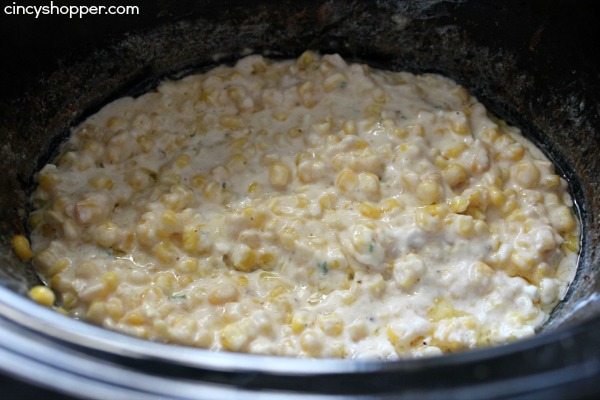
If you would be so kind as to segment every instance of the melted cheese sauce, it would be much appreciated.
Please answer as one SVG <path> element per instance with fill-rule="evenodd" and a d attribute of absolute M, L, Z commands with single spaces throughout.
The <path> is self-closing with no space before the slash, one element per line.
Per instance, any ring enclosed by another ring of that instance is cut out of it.
<path fill-rule="evenodd" d="M 319 56 L 309 51 L 296 60 L 273 62 L 256 55 L 244 58 L 233 67 L 221 66 L 207 73 L 162 83 L 155 92 L 115 101 L 77 127 L 57 160 L 40 171 L 30 219 L 35 263 L 70 315 L 143 338 L 213 349 L 305 357 L 335 357 L 391 359 L 431 355 L 505 342 L 534 334 L 564 294 L 575 272 L 579 230 L 566 184 L 543 154 L 513 128 L 494 118 L 464 88 L 441 76 L 381 71 L 346 62 L 337 55 Z"/>

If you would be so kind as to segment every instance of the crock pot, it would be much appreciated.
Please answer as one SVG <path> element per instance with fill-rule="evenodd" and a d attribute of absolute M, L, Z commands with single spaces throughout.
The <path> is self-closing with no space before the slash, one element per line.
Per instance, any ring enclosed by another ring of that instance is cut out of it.
<path fill-rule="evenodd" d="M 295 397 L 494 398 L 586 398 L 600 395 L 597 383 L 600 378 L 600 222 L 600 107 L 597 98 L 600 88 L 599 56 L 600 16 L 592 1 L 390 1 L 306 1 L 189 0 L 174 2 L 156 0 L 138 4 L 139 15 L 66 17 L 3 14 L 0 32 L 3 58 L 0 68 L 0 370 L 6 377 L 66 395 L 89 398 L 270 398 Z M 73 125 L 119 96 L 141 94 L 163 79 L 182 76 L 253 53 L 277 58 L 296 57 L 307 49 L 326 53 L 337 52 L 346 58 L 389 69 L 441 73 L 463 84 L 496 115 L 519 127 L 559 166 L 561 174 L 569 181 L 581 221 L 583 232 L 578 272 L 564 300 L 536 337 L 510 344 L 438 357 L 394 362 L 296 359 L 209 351 L 144 341 L 75 320 L 31 302 L 25 293 L 39 280 L 29 264 L 18 261 L 9 245 L 13 234 L 27 234 L 25 220 L 35 172 L 53 156 Z"/>

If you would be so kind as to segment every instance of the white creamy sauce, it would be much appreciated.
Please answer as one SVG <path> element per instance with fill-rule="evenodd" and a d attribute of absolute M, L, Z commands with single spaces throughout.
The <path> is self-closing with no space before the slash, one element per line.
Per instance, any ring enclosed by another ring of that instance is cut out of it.
<path fill-rule="evenodd" d="M 76 128 L 58 159 L 40 170 L 31 219 L 34 262 L 69 314 L 118 331 L 148 339 L 214 349 L 294 356 L 394 359 L 438 354 L 505 342 L 533 334 L 564 295 L 575 271 L 579 232 L 566 182 L 555 173 L 552 164 L 515 129 L 489 116 L 484 107 L 463 88 L 442 76 L 380 71 L 358 64 L 347 64 L 340 56 L 305 53 L 297 60 L 275 62 L 248 55 L 233 67 L 221 66 L 209 72 L 161 84 L 156 92 L 112 102 Z"/>

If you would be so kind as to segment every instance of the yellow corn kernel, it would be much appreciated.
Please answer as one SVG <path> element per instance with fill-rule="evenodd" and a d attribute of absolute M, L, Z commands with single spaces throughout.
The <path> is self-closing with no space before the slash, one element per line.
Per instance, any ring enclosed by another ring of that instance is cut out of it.
<path fill-rule="evenodd" d="M 280 161 L 280 155 L 276 153 L 266 153 L 261 159 L 260 164 L 263 166 L 270 166 Z M 301 153 L 300 155 L 296 156 L 296 165 L 298 165 L 298 161 L 299 157 L 303 154 L 309 154 L 307 153 Z"/>
<path fill-rule="evenodd" d="M 109 272 L 104 273 L 101 278 L 104 284 L 106 289 L 110 291 L 114 291 L 119 285 L 120 281 L 120 277 L 117 273 L 113 271 L 109 271 Z"/>
<path fill-rule="evenodd" d="M 292 228 L 293 227 L 286 226 L 279 231 L 279 239 L 283 245 L 287 249 L 291 249 L 295 248 L 298 238 L 299 240 L 299 235 L 296 229 Z"/>
<path fill-rule="evenodd" d="M 252 182 L 248 187 L 247 191 L 249 192 L 247 193 L 259 193 L 263 191 L 263 186 L 257 182 Z"/>
<path fill-rule="evenodd" d="M 336 313 L 328 314 L 319 317 L 318 322 L 319 326 L 324 333 L 329 336 L 334 337 L 339 335 L 343 332 L 344 326 L 344 322 L 340 315 Z"/>
<path fill-rule="evenodd" d="M 300 335 L 300 343 L 302 350 L 310 356 L 316 357 L 320 355 L 322 351 L 323 347 L 323 340 L 319 336 L 315 330 L 311 329 L 307 329 Z"/>
<path fill-rule="evenodd" d="M 402 208 L 402 204 L 397 200 L 392 198 L 393 199 L 387 199 L 381 203 L 381 210 L 385 213 L 389 213 Z"/>
<path fill-rule="evenodd" d="M 525 188 L 532 188 L 536 186 L 539 182 L 540 178 L 540 171 L 534 163 L 527 161 L 525 161 L 518 164 L 515 169 L 514 176 L 516 180 L 519 184 Z"/>
<path fill-rule="evenodd" d="M 118 321 L 124 314 L 124 309 L 121 300 L 116 298 L 112 298 L 105 303 L 105 311 L 108 317 L 110 317 L 114 321 Z"/>
<path fill-rule="evenodd" d="M 238 129 L 241 127 L 241 123 L 240 119 L 236 116 L 235 115 L 231 115 L 225 114 L 227 115 L 222 115 L 219 120 L 219 123 L 221 127 L 234 130 Z"/>
<path fill-rule="evenodd" d="M 449 203 L 449 207 L 451 211 L 455 213 L 460 214 L 466 211 L 468 207 L 470 202 L 468 198 L 463 196 L 455 196 L 450 199 Z"/>
<path fill-rule="evenodd" d="M 359 190 L 370 198 L 373 199 L 379 195 L 380 191 L 380 184 L 378 176 L 372 173 L 363 172 L 359 174 L 358 179 L 359 177 Z"/>
<path fill-rule="evenodd" d="M 450 124 L 451 126 L 451 130 L 455 133 L 462 136 L 467 135 L 471 132 L 467 123 L 462 121 L 456 121 L 452 120 Z"/>
<path fill-rule="evenodd" d="M 467 236 L 472 234 L 474 230 L 473 217 L 469 215 L 456 215 L 453 222 L 453 226 L 456 233 L 461 236 Z"/>
<path fill-rule="evenodd" d="M 112 180 L 109 176 L 105 174 L 100 174 L 102 175 L 97 175 L 91 178 L 90 178 L 89 182 L 91 186 L 98 190 L 102 190 L 104 189 L 108 190 L 112 189 L 113 185 L 113 181 Z"/>
<path fill-rule="evenodd" d="M 14 235 L 11 241 L 13 249 L 18 258 L 22 261 L 28 261 L 33 257 L 33 253 L 30 247 L 29 241 L 25 236 L 21 235 Z"/>
<path fill-rule="evenodd" d="M 470 205 L 467 209 L 465 213 L 466 214 L 473 217 L 476 220 L 485 220 L 486 218 L 486 214 L 481 208 L 474 206 Z"/>
<path fill-rule="evenodd" d="M 565 206 L 560 206 L 555 208 L 550 211 L 550 220 L 553 226 L 561 233 L 570 233 L 575 229 L 577 225 L 572 211 L 569 207 Z"/>
<path fill-rule="evenodd" d="M 103 321 L 105 314 L 105 303 L 101 301 L 94 301 L 88 308 L 86 314 L 86 318 L 90 321 L 99 324 Z"/>
<path fill-rule="evenodd" d="M 456 163 L 452 163 L 445 168 L 443 173 L 446 180 L 451 187 L 454 187 L 464 182 L 468 177 L 466 169 L 461 165 Z"/>
<path fill-rule="evenodd" d="M 496 126 L 494 126 L 489 128 L 485 128 L 482 132 L 481 136 L 483 140 L 489 143 L 493 143 L 500 135 L 499 128 Z"/>
<path fill-rule="evenodd" d="M 364 283 L 364 287 L 371 292 L 374 298 L 381 298 L 385 290 L 385 283 L 384 279 L 382 275 L 377 273 L 375 274 L 368 280 Z"/>
<path fill-rule="evenodd" d="M 194 195 L 191 189 L 186 186 L 180 184 L 176 184 L 171 187 L 170 192 L 162 196 L 161 196 L 160 200 L 164 205 L 172 210 L 178 211 L 182 210 L 187 207 L 192 203 L 194 199 Z"/>
<path fill-rule="evenodd" d="M 348 169 L 343 169 L 338 175 L 335 183 L 337 188 L 342 192 L 349 193 L 353 192 L 357 190 L 359 186 L 359 178 L 356 173 Z"/>
<path fill-rule="evenodd" d="M 522 271 L 527 271 L 536 265 L 536 261 L 535 257 L 526 252 L 518 251 L 512 251 L 510 258 L 511 262 L 516 266 Z"/>
<path fill-rule="evenodd" d="M 375 219 L 381 218 L 380 217 L 382 212 L 380 209 L 373 206 L 367 203 L 361 203 L 358 207 L 359 212 L 364 216 L 368 218 Z"/>
<path fill-rule="evenodd" d="M 540 184 L 546 189 L 555 189 L 559 187 L 561 183 L 561 178 L 557 175 L 547 175 L 542 178 Z"/>
<path fill-rule="evenodd" d="M 206 183 L 206 179 L 204 176 L 200 175 L 193 175 L 191 179 L 192 186 L 198 189 L 202 187 Z"/>
<path fill-rule="evenodd" d="M 248 340 L 248 336 L 246 334 L 237 324 L 233 323 L 228 325 L 227 325 L 221 330 L 219 335 L 220 341 L 224 348 L 230 351 L 242 351 L 246 345 Z"/>
<path fill-rule="evenodd" d="M 206 184 L 202 190 L 202 194 L 207 200 L 215 202 L 219 202 L 221 198 L 221 195 L 223 191 L 223 187 L 222 183 L 211 181 Z"/>
<path fill-rule="evenodd" d="M 177 262 L 176 267 L 177 271 L 181 273 L 187 274 L 191 274 L 195 273 L 198 269 L 199 265 L 199 262 L 197 258 L 189 258 L 185 257 Z"/>
<path fill-rule="evenodd" d="M 269 176 L 271 184 L 274 188 L 281 189 L 285 188 L 289 182 L 291 173 L 289 168 L 286 164 L 280 163 L 276 163 L 270 166 L 269 172 Z"/>
<path fill-rule="evenodd" d="M 62 306 L 66 309 L 72 309 L 79 305 L 79 299 L 75 293 L 71 292 L 63 292 L 61 295 L 61 302 Z"/>
<path fill-rule="evenodd" d="M 291 138 L 295 138 L 299 137 L 303 134 L 303 130 L 299 127 L 294 127 L 288 130 L 288 134 Z"/>
<path fill-rule="evenodd" d="M 323 210 L 330 209 L 334 209 L 336 205 L 338 199 L 336 195 L 332 193 L 325 193 L 319 200 L 319 204 Z"/>
<path fill-rule="evenodd" d="M 244 244 L 237 244 L 233 249 L 230 254 L 230 260 L 234 268 L 239 271 L 249 272 L 257 268 L 256 261 L 256 255 L 254 251 Z"/>
<path fill-rule="evenodd" d="M 418 183 L 416 190 L 416 194 L 417 198 L 421 201 L 421 203 L 426 205 L 433 204 L 439 201 L 441 195 L 442 189 L 438 183 L 433 180 L 429 179 L 423 179 Z"/>
<path fill-rule="evenodd" d="M 29 215 L 28 221 L 27 222 L 30 228 L 35 228 L 39 226 L 43 221 L 43 213 L 41 210 L 32 211 Z"/>
<path fill-rule="evenodd" d="M 567 235 L 563 244 L 567 250 L 572 251 L 570 252 L 577 253 L 579 250 L 579 246 L 580 240 L 579 236 L 570 234 L 571 235 Z"/>
<path fill-rule="evenodd" d="M 355 135 L 357 134 L 356 123 L 352 120 L 348 120 L 343 123 L 342 128 L 343 132 L 347 135 Z"/>
<path fill-rule="evenodd" d="M 55 262 L 50 269 L 47 274 L 49 276 L 53 276 L 59 273 L 64 271 L 68 268 L 70 267 L 70 263 L 69 259 L 64 258 L 66 259 L 61 259 Z"/>
<path fill-rule="evenodd" d="M 430 232 L 436 232 L 441 229 L 443 219 L 447 212 L 447 208 L 440 205 L 431 205 L 427 206 L 418 208 L 415 214 L 415 222 L 418 227 L 425 231 Z"/>
<path fill-rule="evenodd" d="M 155 286 L 162 290 L 163 293 L 167 293 L 169 294 L 173 293 L 177 288 L 178 290 L 177 283 L 178 285 L 177 279 L 173 273 L 165 271 L 162 271 L 154 275 L 153 284 L 154 282 Z"/>
<path fill-rule="evenodd" d="M 169 241 L 162 241 L 153 247 L 153 251 L 155 256 L 161 262 L 165 264 L 170 264 L 176 259 L 177 255 L 177 249 L 173 243 Z"/>
<path fill-rule="evenodd" d="M 493 188 L 488 189 L 489 198 L 491 203 L 495 206 L 500 208 L 505 201 L 506 200 L 504 195 L 502 191 L 495 187 L 491 187 Z"/>
<path fill-rule="evenodd" d="M 105 248 L 109 248 L 113 246 L 118 243 L 121 239 L 121 234 L 120 229 L 113 223 L 108 221 L 96 227 L 94 238 L 96 243 L 100 246 Z"/>
<path fill-rule="evenodd" d="M 501 159 L 512 161 L 514 162 L 519 161 L 524 157 L 525 151 L 524 147 L 519 143 L 513 143 L 499 153 L 498 156 Z"/>
<path fill-rule="evenodd" d="M 460 143 L 454 147 L 447 149 L 442 151 L 442 155 L 446 158 L 451 159 L 458 158 L 464 150 L 466 150 L 468 146 L 464 143 Z"/>
<path fill-rule="evenodd" d="M 143 316 L 137 311 L 131 311 L 126 314 L 126 315 L 119 321 L 128 325 L 136 326 L 140 326 L 145 324 L 145 320 Z M 103 302 L 102 304 L 102 308 L 103 308 L 102 312 L 104 313 L 105 309 L 104 311 L 105 306 Z M 88 317 L 90 312 L 92 308 L 91 306 L 88 312 Z M 94 303 L 98 303 L 100 302 L 96 302 Z"/>
<path fill-rule="evenodd" d="M 33 300 L 39 304 L 50 307 L 55 303 L 56 297 L 54 293 L 51 289 L 46 286 L 39 285 L 33 287 L 28 293 L 29 297 Z"/>
<path fill-rule="evenodd" d="M 310 51 L 305 51 L 298 59 L 296 63 L 297 63 L 299 69 L 301 70 L 305 70 L 315 68 L 318 64 L 318 59 L 314 53 Z"/>
<path fill-rule="evenodd" d="M 218 285 L 209 292 L 208 299 L 211 304 L 216 305 L 220 305 L 231 302 L 237 300 L 238 296 L 238 289 L 233 283 L 229 282 L 225 282 Z"/>
<path fill-rule="evenodd" d="M 242 155 L 238 153 L 235 153 L 230 159 L 227 165 L 228 169 L 235 172 L 238 172 L 242 171 L 247 163 L 247 158 Z"/>
<path fill-rule="evenodd" d="M 339 73 L 334 73 L 326 78 L 323 82 L 324 89 L 328 92 L 339 88 L 343 88 L 347 85 L 348 81 L 347 77 L 343 74 Z"/>
<path fill-rule="evenodd" d="M 112 117 L 107 120 L 106 126 L 109 128 L 125 128 L 127 123 L 124 119 L 117 117 Z"/>
<path fill-rule="evenodd" d="M 312 319 L 311 314 L 303 310 L 299 310 L 293 314 L 291 324 L 293 333 L 297 334 L 301 332 L 312 324 Z"/>

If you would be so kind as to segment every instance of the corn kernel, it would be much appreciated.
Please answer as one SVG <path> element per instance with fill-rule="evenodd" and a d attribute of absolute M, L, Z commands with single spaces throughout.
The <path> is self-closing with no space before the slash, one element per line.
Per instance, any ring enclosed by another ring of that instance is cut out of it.
<path fill-rule="evenodd" d="M 248 337 L 240 327 L 236 324 L 229 324 L 222 329 L 219 336 L 221 343 L 225 349 L 232 351 L 242 351 L 245 347 L 248 341 Z"/>
<path fill-rule="evenodd" d="M 286 187 L 289 182 L 290 178 L 290 171 L 289 167 L 285 164 L 281 163 L 276 163 L 270 166 L 269 172 L 269 176 L 270 180 L 272 186 L 278 189 L 282 189 Z"/>
<path fill-rule="evenodd" d="M 22 261 L 28 261 L 33 257 L 33 253 L 30 247 L 29 240 L 25 236 L 21 235 L 14 235 L 11 241 L 13 249 L 18 258 Z"/>
<path fill-rule="evenodd" d="M 300 343 L 302 350 L 306 352 L 310 356 L 316 357 L 320 355 L 323 348 L 323 342 L 317 333 L 318 332 L 311 329 L 306 329 L 301 335 L 300 339 Z"/>
<path fill-rule="evenodd" d="M 382 212 L 387 213 L 389 213 L 402 208 L 402 204 L 396 199 L 391 198 L 393 199 L 387 199 L 381 203 L 381 208 Z"/>
<path fill-rule="evenodd" d="M 445 150 L 441 152 L 443 156 L 448 159 L 454 159 L 459 157 L 463 151 L 467 149 L 469 147 L 464 143 L 460 143 L 456 146 Z"/>
<path fill-rule="evenodd" d="M 325 193 L 319 200 L 319 204 L 324 210 L 329 209 L 334 209 L 338 200 L 336 195 L 332 193 Z"/>
<path fill-rule="evenodd" d="M 353 192 L 357 190 L 359 186 L 359 179 L 357 175 L 352 171 L 348 169 L 343 169 L 338 175 L 336 179 L 336 186 L 341 192 L 349 193 Z"/>
<path fill-rule="evenodd" d="M 442 189 L 438 183 L 433 180 L 429 179 L 423 179 L 418 183 L 416 190 L 416 194 L 417 198 L 421 201 L 421 203 L 426 205 L 433 204 L 439 201 L 441 195 Z"/>
<path fill-rule="evenodd" d="M 526 188 L 531 188 L 535 187 L 538 183 L 540 179 L 540 172 L 536 165 L 529 161 L 525 161 L 518 164 L 515 169 L 515 178 L 517 182 L 521 185 Z"/>
<path fill-rule="evenodd" d="M 173 243 L 169 241 L 161 241 L 153 247 L 154 256 L 155 255 L 159 261 L 165 264 L 170 264 L 176 259 L 177 255 L 177 249 Z"/>
<path fill-rule="evenodd" d="M 344 322 L 340 315 L 335 313 L 324 315 L 318 319 L 319 326 L 323 332 L 327 335 L 332 337 L 339 336 L 342 332 L 344 328 Z"/>
<path fill-rule="evenodd" d="M 297 63 L 299 69 L 304 70 L 310 69 L 316 67 L 318 63 L 318 60 L 314 52 L 308 51 L 306 51 L 298 58 Z"/>
<path fill-rule="evenodd" d="M 94 301 L 88 308 L 86 314 L 86 318 L 91 321 L 100 324 L 104 318 L 105 314 L 105 303 L 101 301 Z"/>
<path fill-rule="evenodd" d="M 224 128 L 235 130 L 240 128 L 241 124 L 240 120 L 237 116 L 233 115 L 224 115 L 220 117 L 219 122 L 220 126 Z"/>
<path fill-rule="evenodd" d="M 576 254 L 579 250 L 579 246 L 580 238 L 576 235 L 571 235 L 567 235 L 565 239 L 564 246 L 570 251 Z"/>
<path fill-rule="evenodd" d="M 342 128 L 343 132 L 347 135 L 355 135 L 357 134 L 356 123 L 352 120 L 348 120 L 343 123 Z"/>
<path fill-rule="evenodd" d="M 445 168 L 443 173 L 446 180 L 451 187 L 454 187 L 464 182 L 468 177 L 466 169 L 461 165 L 456 163 L 452 163 Z"/>
<path fill-rule="evenodd" d="M 230 254 L 230 259 L 233 266 L 236 270 L 240 271 L 249 272 L 257 268 L 256 259 L 256 255 L 254 251 L 244 244 L 237 244 L 233 249 Z"/>
<path fill-rule="evenodd" d="M 238 296 L 238 289 L 233 283 L 229 282 L 225 282 L 220 284 L 209 292 L 208 299 L 211 304 L 216 305 L 220 305 L 231 302 L 237 300 Z"/>
<path fill-rule="evenodd" d="M 102 190 L 104 189 L 108 190 L 112 189 L 113 185 L 113 181 L 112 180 L 109 176 L 105 174 L 100 174 L 102 175 L 97 175 L 91 178 L 90 178 L 89 182 L 91 186 L 98 190 Z"/>
<path fill-rule="evenodd" d="M 324 89 L 328 92 L 340 88 L 344 88 L 348 82 L 347 78 L 344 74 L 338 73 L 334 73 L 326 78 L 323 82 Z"/>
<path fill-rule="evenodd" d="M 467 236 L 472 234 L 474 229 L 473 222 L 473 217 L 469 215 L 456 215 L 454 219 L 453 226 L 456 233 L 461 236 Z"/>
<path fill-rule="evenodd" d="M 371 205 L 367 203 L 360 203 L 358 207 L 359 212 L 364 216 L 368 218 L 375 219 L 376 219 L 380 218 L 382 211 L 378 208 L 376 208 Z"/>
<path fill-rule="evenodd" d="M 440 205 L 431 205 L 427 206 L 418 208 L 415 214 L 415 222 L 418 227 L 425 231 L 430 232 L 438 232 L 441 228 L 441 223 L 447 212 L 446 208 Z"/>
<path fill-rule="evenodd" d="M 550 219 L 553 226 L 561 233 L 570 233 L 575 229 L 577 225 L 572 212 L 570 208 L 566 206 L 562 206 L 555 208 L 550 211 Z"/>
<path fill-rule="evenodd" d="M 371 173 L 364 172 L 359 174 L 358 178 L 359 182 L 359 190 L 366 195 L 371 199 L 375 199 L 379 196 L 380 188 L 379 178 L 375 174 Z"/>
<path fill-rule="evenodd" d="M 46 286 L 39 285 L 34 287 L 30 290 L 28 294 L 30 298 L 39 304 L 50 307 L 55 303 L 56 297 L 54 293 L 51 289 Z"/>

